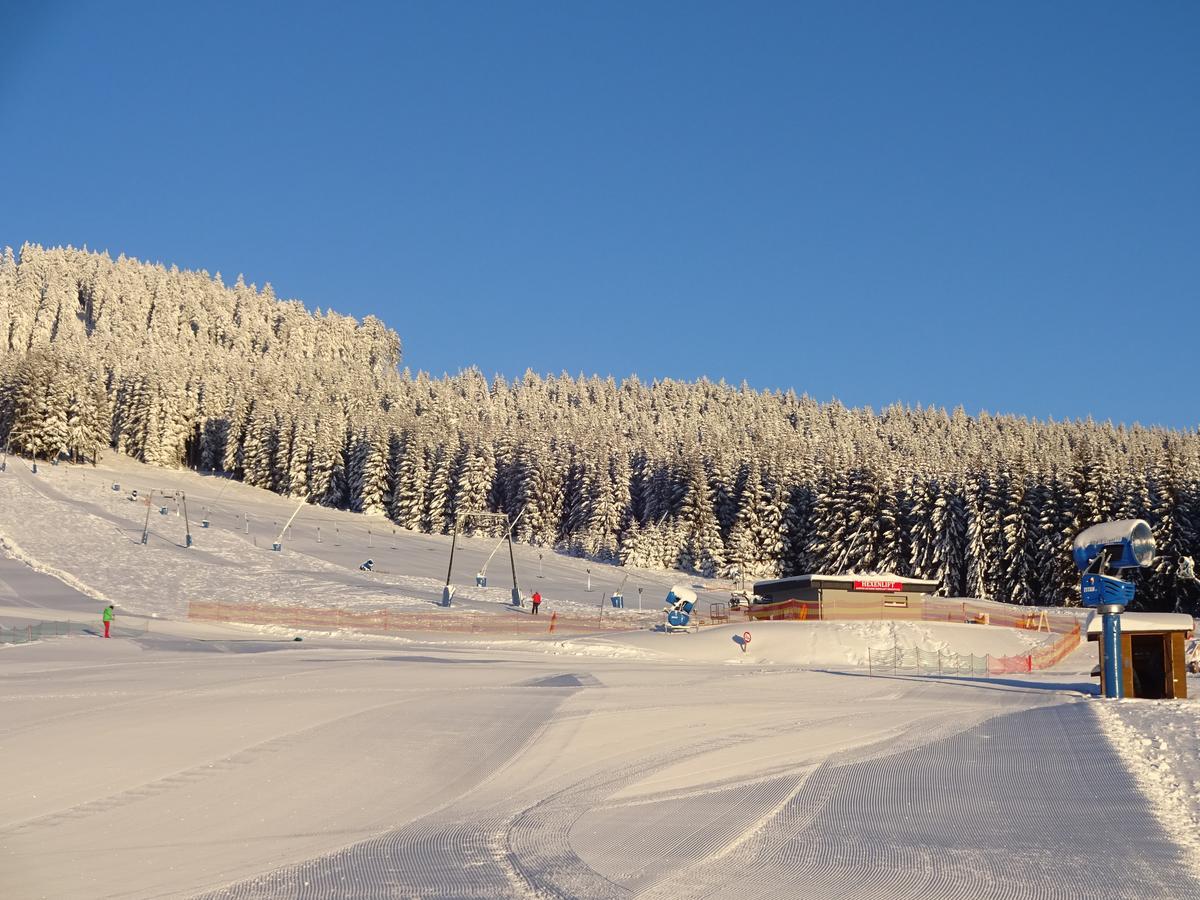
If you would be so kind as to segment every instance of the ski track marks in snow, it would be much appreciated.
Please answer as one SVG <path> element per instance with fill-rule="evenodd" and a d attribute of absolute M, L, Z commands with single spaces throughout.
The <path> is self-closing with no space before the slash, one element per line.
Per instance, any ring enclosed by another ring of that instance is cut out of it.
<path fill-rule="evenodd" d="M 1094 708 L 1105 733 L 1117 753 L 1124 759 L 1136 781 L 1153 803 L 1153 807 L 1162 826 L 1190 851 L 1187 857 L 1196 876 L 1200 879 L 1200 701 L 1199 700 L 1150 702 L 1135 700 L 1098 702 Z M 1192 688 L 1200 687 L 1193 679 Z"/>
<path fill-rule="evenodd" d="M 449 805 L 407 825 L 341 851 L 206 895 L 210 898 L 323 897 L 459 897 L 658 898 L 741 897 L 874 898 L 881 900 L 1036 900 L 1072 897 L 1175 900 L 1200 894 L 1177 847 L 1160 828 L 1139 790 L 1103 737 L 1087 702 L 1072 702 L 1007 713 L 931 743 L 919 742 L 927 723 L 917 722 L 905 736 L 753 780 L 621 800 L 608 798 L 668 767 L 764 737 L 767 732 L 705 739 L 560 782 L 532 804 L 521 805 L 529 785 L 511 791 L 491 776 Z M 486 768 L 522 750 L 553 716 L 558 703 L 535 703 L 480 765 Z M 568 686 L 545 694 L 575 692 Z"/>
<path fill-rule="evenodd" d="M 802 885 L 803 896 L 916 900 L 935 897 L 947 900 L 1034 900 L 1072 897 L 1176 900 L 1199 895 L 1200 885 L 1190 878 L 1177 848 L 1158 827 L 1143 797 L 1099 733 L 1086 703 L 1071 703 L 1000 716 L 953 737 L 899 754 L 845 766 L 824 766 L 810 777 L 791 805 L 796 813 L 819 808 L 809 827 L 754 864 L 735 886 L 739 898 L 779 897 L 781 884 Z M 773 827 L 786 827 L 787 813 Z"/>
<path fill-rule="evenodd" d="M 442 897 L 491 898 L 513 894 L 512 878 L 496 855 L 493 836 L 502 830 L 502 819 L 477 807 L 471 794 L 491 783 L 534 737 L 540 733 L 564 699 L 577 688 L 538 691 L 513 690 L 505 706 L 511 714 L 502 728 L 475 743 L 479 751 L 471 768 L 455 780 L 452 792 L 457 798 L 410 824 L 322 857 L 201 895 L 210 900 L 254 900 L 279 897 L 312 898 Z"/>

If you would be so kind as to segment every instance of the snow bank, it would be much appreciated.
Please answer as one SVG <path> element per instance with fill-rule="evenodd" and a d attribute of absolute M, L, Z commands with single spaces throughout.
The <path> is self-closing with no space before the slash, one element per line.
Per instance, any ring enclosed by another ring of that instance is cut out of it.
<path fill-rule="evenodd" d="M 1119 700 L 1095 702 L 1094 708 L 1108 738 L 1151 801 L 1151 805 L 1167 833 L 1188 851 L 1186 860 L 1200 878 L 1200 696 L 1200 679 L 1190 678 L 1189 685 L 1190 700 L 1182 701 Z"/>
<path fill-rule="evenodd" d="M 1023 654 L 1057 640 L 1061 636 L 1003 628 L 946 623 L 864 621 L 860 622 L 800 622 L 766 621 L 739 625 L 719 626 L 686 633 L 644 632 L 578 639 L 562 645 L 587 655 L 617 655 L 618 647 L 624 653 L 635 652 L 691 662 L 723 662 L 731 664 L 773 664 L 815 666 L 868 666 L 870 650 L 889 650 L 895 646 L 932 653 L 1004 656 Z M 747 632 L 752 637 L 743 650 L 743 635 Z"/>

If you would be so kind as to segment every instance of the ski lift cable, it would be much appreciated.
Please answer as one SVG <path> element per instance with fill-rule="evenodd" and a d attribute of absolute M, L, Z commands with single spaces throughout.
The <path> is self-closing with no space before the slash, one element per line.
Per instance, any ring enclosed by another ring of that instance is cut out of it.
<path fill-rule="evenodd" d="M 307 498 L 303 498 L 300 502 L 281 530 L 275 542 L 281 545 L 284 535 L 300 511 L 307 502 Z"/>
<path fill-rule="evenodd" d="M 487 568 L 496 553 L 506 540 L 511 540 L 512 531 L 519 520 L 524 513 L 527 507 L 524 507 L 510 523 L 483 565 L 480 570 L 480 574 L 486 575 Z"/>

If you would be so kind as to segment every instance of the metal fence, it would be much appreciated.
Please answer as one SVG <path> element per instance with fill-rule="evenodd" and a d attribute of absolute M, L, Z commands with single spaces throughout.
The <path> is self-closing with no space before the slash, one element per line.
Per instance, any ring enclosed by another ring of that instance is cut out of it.
<path fill-rule="evenodd" d="M 0 625 L 0 644 L 23 644 L 50 638 L 87 635 L 94 636 L 102 635 L 103 627 L 101 620 L 87 622 L 54 620 L 14 626 Z M 115 620 L 111 631 L 112 637 L 136 637 L 145 634 L 149 629 L 149 619 L 141 619 L 133 618 L 134 624 L 118 624 Z"/>
<path fill-rule="evenodd" d="M 868 649 L 868 662 L 870 674 L 909 672 L 925 674 L 989 675 L 990 655 L 959 654 L 942 651 L 931 652 L 916 648 L 906 648 L 894 647 L 890 649 Z"/>
<path fill-rule="evenodd" d="M 868 650 L 869 674 L 883 673 L 912 672 L 919 674 L 961 674 L 985 676 L 1024 673 L 1051 668 L 1080 646 L 1081 630 L 1078 622 L 1074 627 L 1049 646 L 1036 648 L 1025 654 L 1002 656 L 965 654 L 898 647 Z"/>
<path fill-rule="evenodd" d="M 50 621 L 18 626 L 8 627 L 0 625 L 0 644 L 22 644 L 53 637 L 65 637 L 72 633 L 81 634 L 84 627 L 81 623 Z"/>

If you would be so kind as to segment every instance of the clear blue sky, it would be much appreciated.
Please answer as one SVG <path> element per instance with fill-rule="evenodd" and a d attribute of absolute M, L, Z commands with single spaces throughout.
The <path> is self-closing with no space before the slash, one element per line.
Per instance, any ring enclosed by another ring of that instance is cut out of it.
<path fill-rule="evenodd" d="M 877 407 L 896 401 L 1058 418 L 1083 417 L 1194 428 L 1200 420 L 1200 3 L 1184 2 L 825 3 L 489 2 L 345 4 L 4 3 L 0 36 L 0 244 L 75 244 L 274 285 L 279 295 L 357 315 L 376 314 L 402 335 L 406 365 L 438 374 L 476 364 L 485 373 L 560 372 L 739 381 Z"/>

